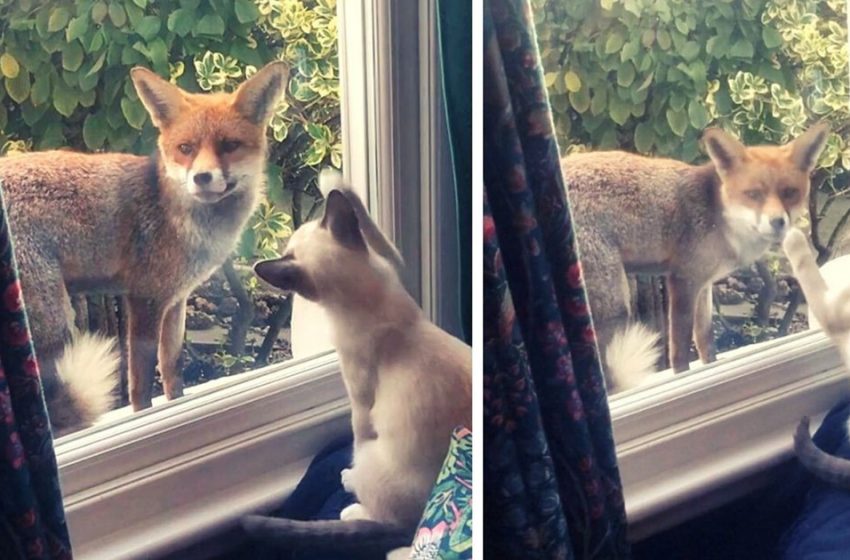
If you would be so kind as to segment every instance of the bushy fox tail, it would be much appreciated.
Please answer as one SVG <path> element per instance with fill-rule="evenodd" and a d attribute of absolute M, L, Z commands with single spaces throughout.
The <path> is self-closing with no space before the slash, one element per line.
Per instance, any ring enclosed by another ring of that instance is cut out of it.
<path fill-rule="evenodd" d="M 54 437 L 59 437 L 66 434 L 92 425 L 100 416 L 111 408 L 113 393 L 117 387 L 120 356 L 116 349 L 115 339 L 91 333 L 76 333 L 56 362 L 58 378 L 49 383 L 45 379 L 45 394 Z"/>
<path fill-rule="evenodd" d="M 605 364 L 608 370 L 608 376 L 619 390 L 625 390 L 639 385 L 644 382 L 646 378 L 656 370 L 656 364 L 662 354 L 658 344 L 660 338 L 659 334 L 640 323 L 631 323 L 615 333 L 605 350 Z"/>

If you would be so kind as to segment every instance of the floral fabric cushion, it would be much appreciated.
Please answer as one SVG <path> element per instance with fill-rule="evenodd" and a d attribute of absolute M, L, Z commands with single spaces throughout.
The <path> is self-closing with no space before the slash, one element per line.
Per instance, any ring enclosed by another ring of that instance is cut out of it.
<path fill-rule="evenodd" d="M 410 560 L 453 560 L 470 559 L 472 555 L 472 432 L 466 428 L 457 428 L 454 432 L 447 456 L 425 509 L 413 543 Z"/>

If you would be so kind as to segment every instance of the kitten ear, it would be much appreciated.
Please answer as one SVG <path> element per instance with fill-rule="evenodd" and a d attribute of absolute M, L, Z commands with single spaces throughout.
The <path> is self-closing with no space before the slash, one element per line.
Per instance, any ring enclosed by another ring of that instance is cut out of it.
<path fill-rule="evenodd" d="M 143 105 L 151 117 L 153 124 L 158 128 L 169 125 L 180 113 L 184 103 L 184 95 L 182 90 L 159 76 L 149 69 L 142 67 L 134 67 L 130 72 L 131 79 Z"/>
<path fill-rule="evenodd" d="M 717 168 L 723 172 L 728 172 L 738 165 L 743 162 L 746 157 L 746 148 L 737 138 L 719 128 L 709 128 L 703 134 L 703 140 L 707 153 Z"/>
<path fill-rule="evenodd" d="M 828 123 L 822 122 L 814 125 L 792 142 L 790 143 L 791 149 L 791 159 L 797 165 L 799 169 L 808 173 L 813 170 L 829 136 L 830 129 Z"/>
<path fill-rule="evenodd" d="M 305 269 L 299 265 L 292 259 L 281 259 L 261 260 L 254 265 L 254 271 L 256 275 L 269 284 L 283 291 L 292 291 L 311 301 L 317 301 L 319 296 L 315 285 L 312 279 Z"/>
<path fill-rule="evenodd" d="M 367 248 L 361 231 L 357 215 L 349 200 L 341 191 L 334 189 L 329 192 L 326 201 L 325 212 L 321 222 L 321 226 L 330 230 L 334 238 L 341 244 L 353 250 L 366 252 Z"/>
<path fill-rule="evenodd" d="M 234 107 L 240 114 L 253 123 L 259 125 L 264 125 L 268 123 L 279 100 L 285 91 L 288 80 L 289 68 L 285 62 L 277 61 L 267 65 L 257 72 L 237 89 Z"/>

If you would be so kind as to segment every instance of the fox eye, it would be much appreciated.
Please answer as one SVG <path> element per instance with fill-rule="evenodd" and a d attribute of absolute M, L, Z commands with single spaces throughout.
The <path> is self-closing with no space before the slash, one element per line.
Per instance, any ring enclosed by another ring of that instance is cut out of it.
<path fill-rule="evenodd" d="M 758 202 L 763 200 L 764 196 L 763 192 L 761 190 L 753 189 L 751 190 L 745 191 L 745 195 L 750 199 Z"/>
<path fill-rule="evenodd" d="M 782 190 L 780 194 L 782 200 L 788 201 L 792 201 L 797 199 L 798 195 L 798 190 L 790 187 Z"/>
<path fill-rule="evenodd" d="M 185 155 L 189 155 L 193 152 L 193 148 L 194 149 L 192 145 L 188 143 L 182 143 L 178 146 L 178 150 L 183 154 Z"/>
<path fill-rule="evenodd" d="M 237 140 L 223 140 L 220 145 L 221 151 L 225 153 L 231 153 L 237 149 L 241 146 L 241 142 Z"/>

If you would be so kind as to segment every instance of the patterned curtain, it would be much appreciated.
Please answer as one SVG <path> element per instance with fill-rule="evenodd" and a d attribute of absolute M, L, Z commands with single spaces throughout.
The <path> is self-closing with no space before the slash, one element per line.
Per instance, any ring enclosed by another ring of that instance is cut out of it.
<path fill-rule="evenodd" d="M 485 0 L 484 9 L 484 357 L 485 439 L 484 444 L 485 556 L 503 559 L 620 559 L 629 557 L 623 499 L 604 384 L 581 275 L 537 47 L 528 0 Z"/>
<path fill-rule="evenodd" d="M 38 368 L 30 337 L 3 200 L 0 191 L 0 558 L 7 560 L 71 559 L 70 545 L 58 479 L 58 472 L 46 410 L 40 386 Z"/>

